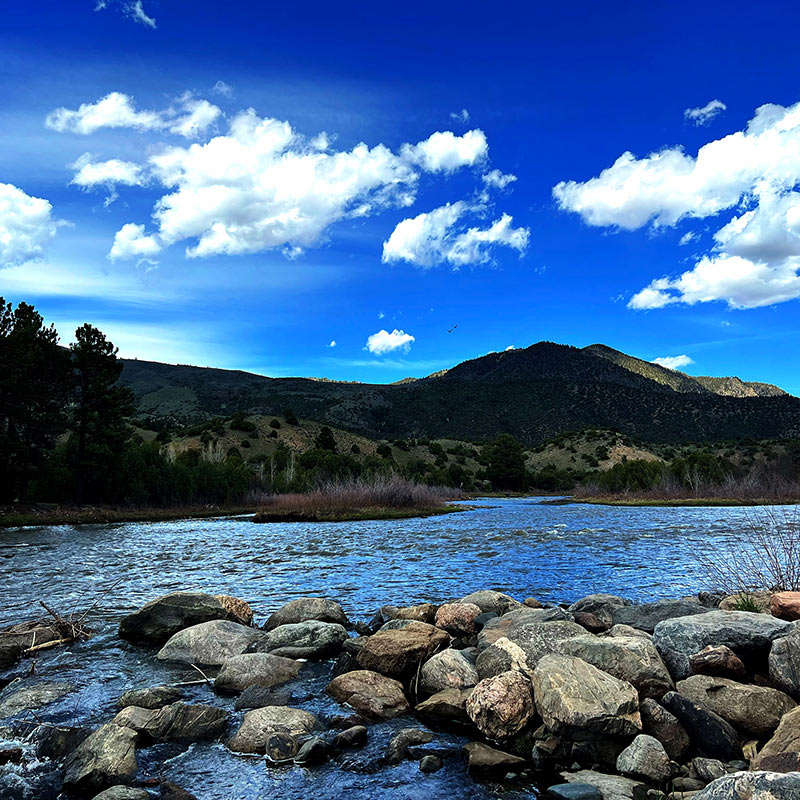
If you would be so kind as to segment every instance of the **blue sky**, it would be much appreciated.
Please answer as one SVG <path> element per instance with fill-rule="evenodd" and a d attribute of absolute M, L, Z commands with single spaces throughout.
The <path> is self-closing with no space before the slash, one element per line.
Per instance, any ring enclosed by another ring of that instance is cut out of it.
<path fill-rule="evenodd" d="M 647 360 L 670 358 L 688 372 L 771 381 L 800 394 L 797 351 L 800 244 L 800 85 L 794 54 L 798 13 L 791 3 L 600 3 L 550 4 L 406 3 L 402 7 L 306 3 L 299 6 L 168 0 L 117 1 L 75 0 L 6 8 L 0 42 L 0 295 L 34 303 L 68 340 L 76 325 L 89 320 L 106 332 L 125 356 L 250 370 L 276 376 L 303 375 L 382 382 L 423 375 L 486 352 L 546 339 L 581 346 L 599 341 Z"/>

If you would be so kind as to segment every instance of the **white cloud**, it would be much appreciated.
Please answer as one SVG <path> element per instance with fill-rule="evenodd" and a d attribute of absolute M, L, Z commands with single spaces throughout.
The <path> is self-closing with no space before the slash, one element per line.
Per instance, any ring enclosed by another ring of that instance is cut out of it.
<path fill-rule="evenodd" d="M 717 99 L 709 101 L 705 106 L 694 108 L 687 108 L 684 112 L 684 117 L 698 126 L 708 125 L 714 118 L 727 109 L 726 104 Z"/>
<path fill-rule="evenodd" d="M 71 183 L 86 188 L 101 186 L 111 187 L 117 184 L 132 186 L 142 186 L 145 181 L 140 164 L 114 159 L 103 161 L 94 161 L 91 153 L 85 153 L 69 166 L 76 171 Z"/>
<path fill-rule="evenodd" d="M 424 169 L 431 172 L 451 172 L 463 166 L 472 166 L 485 160 L 488 155 L 488 144 L 484 132 L 479 129 L 473 129 L 458 137 L 452 131 L 436 132 L 426 139 L 414 145 L 406 144 L 401 149 L 402 154 L 409 162 L 420 165 Z"/>
<path fill-rule="evenodd" d="M 491 248 L 496 245 L 508 246 L 522 253 L 528 247 L 529 229 L 512 227 L 513 218 L 506 213 L 486 228 L 456 226 L 459 221 L 465 214 L 477 210 L 465 202 L 458 201 L 401 221 L 384 244 L 382 259 L 384 263 L 405 261 L 427 269 L 446 262 L 454 267 L 486 263 L 491 260 Z"/>
<path fill-rule="evenodd" d="M 43 258 L 47 246 L 56 233 L 59 223 L 51 217 L 52 207 L 49 201 L 29 195 L 14 185 L 4 183 L 0 183 L 0 267 L 10 267 Z"/>
<path fill-rule="evenodd" d="M 378 319 L 382 319 L 385 317 L 385 313 L 383 311 L 379 311 L 377 315 Z"/>
<path fill-rule="evenodd" d="M 510 345 L 505 348 L 505 352 L 512 351 L 516 349 L 516 347 L 512 345 Z"/>
<path fill-rule="evenodd" d="M 383 329 L 369 336 L 366 343 L 365 349 L 375 355 L 382 355 L 393 351 L 408 352 L 412 343 L 415 341 L 415 337 L 406 333 L 402 330 L 394 329 L 391 333 Z"/>
<path fill-rule="evenodd" d="M 681 246 L 688 244 L 698 238 L 698 234 L 692 231 L 688 231 L 682 235 L 678 243 Z"/>
<path fill-rule="evenodd" d="M 141 24 L 154 29 L 156 28 L 156 21 L 145 12 L 143 7 L 142 0 L 133 0 L 133 2 L 128 3 L 126 7 L 126 12 L 132 19 Z"/>
<path fill-rule="evenodd" d="M 650 362 L 672 370 L 676 370 L 694 363 L 693 359 L 686 355 L 680 355 L 676 356 L 667 356 L 654 359 Z"/>
<path fill-rule="evenodd" d="M 466 108 L 462 108 L 459 112 L 451 112 L 449 116 L 452 120 L 466 124 L 470 119 L 470 113 Z"/>
<path fill-rule="evenodd" d="M 331 342 L 326 346 L 330 348 L 334 348 L 338 345 L 337 344 L 335 340 L 331 340 Z"/>
<path fill-rule="evenodd" d="M 485 185 L 495 188 L 502 189 L 506 188 L 511 183 L 517 181 L 517 176 L 513 174 L 503 174 L 499 169 L 494 169 L 482 175 L 482 179 Z"/>
<path fill-rule="evenodd" d="M 212 88 L 213 92 L 228 98 L 232 97 L 234 91 L 234 87 L 221 80 L 217 80 Z"/>
<path fill-rule="evenodd" d="M 156 236 L 152 235 L 146 235 L 144 226 L 131 223 L 127 223 L 116 233 L 113 244 L 108 257 L 112 260 L 135 258 L 151 258 L 158 254 L 162 248 Z"/>
<path fill-rule="evenodd" d="M 652 223 L 653 227 L 674 226 L 683 219 L 715 216 L 726 210 L 738 209 L 714 235 L 714 244 L 691 269 L 676 277 L 667 276 L 656 279 L 631 298 L 630 308 L 659 308 L 669 304 L 723 301 L 733 308 L 751 308 L 800 298 L 800 191 L 800 103 L 791 106 L 767 105 L 759 107 L 745 129 L 704 145 L 694 158 L 675 146 L 639 159 L 625 152 L 613 165 L 586 182 L 563 182 L 554 187 L 554 195 L 562 209 L 576 212 L 590 225 L 617 227 L 632 230 Z"/>
<path fill-rule="evenodd" d="M 131 128 L 143 131 L 168 131 L 189 138 L 194 138 L 203 133 L 221 114 L 220 109 L 204 100 L 195 99 L 189 92 L 178 98 L 178 108 L 171 107 L 163 111 L 137 110 L 133 97 L 119 92 L 111 92 L 96 102 L 81 104 L 76 111 L 62 107 L 55 110 L 46 117 L 45 123 L 48 128 L 60 132 L 67 132 L 83 135 L 90 135 L 103 128 Z"/>

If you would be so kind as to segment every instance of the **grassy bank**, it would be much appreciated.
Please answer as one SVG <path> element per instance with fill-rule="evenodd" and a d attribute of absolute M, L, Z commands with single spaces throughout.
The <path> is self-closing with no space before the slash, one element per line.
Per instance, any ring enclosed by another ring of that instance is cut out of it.
<path fill-rule="evenodd" d="M 464 509 L 448 504 L 451 500 L 461 499 L 461 493 L 456 490 L 419 484 L 396 476 L 388 476 L 367 481 L 357 480 L 324 483 L 310 492 L 278 494 L 265 497 L 262 507 L 254 518 L 255 522 L 328 521 L 349 521 L 379 519 L 397 519 L 430 516 L 456 512 Z"/>
<path fill-rule="evenodd" d="M 725 507 L 783 505 L 800 505 L 800 498 L 780 498 L 728 497 L 694 497 L 686 498 L 664 497 L 660 498 L 622 495 L 602 496 L 572 497 L 550 501 L 543 501 L 547 504 L 562 505 L 579 503 L 614 506 L 639 507 Z"/>
<path fill-rule="evenodd" d="M 218 506 L 159 508 L 78 507 L 27 507 L 23 509 L 16 509 L 9 507 L 0 507 L 0 528 L 9 528 L 27 526 L 45 526 L 135 522 L 157 522 L 187 519 L 196 519 L 253 514 L 259 509 L 252 505 L 235 506 Z"/>

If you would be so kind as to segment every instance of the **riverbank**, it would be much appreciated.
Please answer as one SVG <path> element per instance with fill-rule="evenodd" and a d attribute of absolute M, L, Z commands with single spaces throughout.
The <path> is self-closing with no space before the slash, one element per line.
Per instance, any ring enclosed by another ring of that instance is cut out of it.
<path fill-rule="evenodd" d="M 800 761 L 800 638 L 790 635 L 800 611 L 800 593 L 775 593 L 766 614 L 729 611 L 720 596 L 707 594 L 636 605 L 609 594 L 592 594 L 570 604 L 549 605 L 491 590 L 480 590 L 446 602 L 381 606 L 370 618 L 353 619 L 336 600 L 306 596 L 260 612 L 242 597 L 178 591 L 155 599 L 114 621 L 122 650 L 113 635 L 69 642 L 72 660 L 39 651 L 35 678 L 24 668 L 32 643 L 54 635 L 46 619 L 0 633 L 0 653 L 17 646 L 18 679 L 0 693 L 0 796 L 4 770 L 16 781 L 30 781 L 28 796 L 52 800 L 63 790 L 89 797 L 110 787 L 128 786 L 126 798 L 256 798 L 269 793 L 331 800 L 346 791 L 375 798 L 389 782 L 411 796 L 523 797 L 672 800 L 734 800 L 746 796 L 796 800 Z M 79 691 L 71 665 L 110 648 L 116 653 L 106 665 L 118 676 L 120 652 L 131 652 L 136 669 L 111 699 L 90 705 L 91 721 L 63 716 Z M 158 674 L 173 676 L 167 684 L 146 683 Z M 186 664 L 202 667 L 202 681 Z"/>
<path fill-rule="evenodd" d="M 800 505 L 800 498 L 779 499 L 769 498 L 650 498 L 622 495 L 608 495 L 610 496 L 568 497 L 542 501 L 542 505 L 560 505 L 583 504 L 628 507 L 754 507 L 792 505 Z"/>
<path fill-rule="evenodd" d="M 415 518 L 423 518 L 467 511 L 470 507 L 455 505 L 433 507 L 411 508 L 376 507 L 340 509 L 274 509 L 260 510 L 253 518 L 253 522 L 258 523 L 306 522 L 336 522 L 393 520 Z"/>

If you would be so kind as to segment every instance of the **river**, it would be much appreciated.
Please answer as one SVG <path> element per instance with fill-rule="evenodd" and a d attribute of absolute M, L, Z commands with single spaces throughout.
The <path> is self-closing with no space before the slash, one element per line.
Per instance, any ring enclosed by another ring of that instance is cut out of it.
<path fill-rule="evenodd" d="M 66 698 L 36 713 L 42 720 L 96 726 L 115 715 L 114 702 L 126 688 L 195 679 L 191 668 L 155 662 L 153 650 L 132 645 L 116 637 L 119 618 L 154 597 L 183 588 L 235 595 L 250 602 L 260 623 L 281 604 L 297 596 L 318 595 L 338 599 L 352 620 L 368 620 L 380 605 L 446 601 L 480 588 L 499 589 L 521 599 L 532 596 L 546 602 L 570 602 L 592 592 L 608 592 L 639 601 L 690 594 L 707 587 L 695 552 L 742 540 L 755 512 L 744 508 L 640 508 L 544 504 L 537 498 L 499 499 L 476 500 L 469 512 L 422 519 L 345 523 L 255 525 L 247 519 L 214 519 L 171 522 L 23 528 L 0 533 L 1 582 L 0 626 L 41 615 L 40 598 L 62 613 L 96 604 L 89 620 L 97 634 L 87 642 L 42 653 L 36 661 L 36 680 L 66 681 L 76 687 Z M 384 747 L 392 730 L 415 722 L 408 718 L 371 727 L 369 745 L 346 770 L 331 764 L 314 769 L 266 767 L 262 758 L 234 756 L 220 744 L 158 745 L 139 751 L 140 773 L 172 779 L 203 800 L 254 800 L 263 798 L 339 800 L 345 791 L 355 797 L 384 799 L 534 797 L 536 787 L 515 783 L 472 783 L 459 759 L 448 759 L 440 772 L 423 776 L 412 761 L 370 775 L 365 765 Z M 54 779 L 46 762 L 28 767 L 0 767 L 0 799 L 49 798 Z M 305 665 L 298 680 L 290 685 L 296 699 L 293 704 L 321 714 L 337 712 L 337 705 L 323 694 L 332 665 Z M 189 689 L 189 699 L 234 707 L 230 698 L 216 698 L 206 686 Z M 441 735 L 442 740 L 457 745 L 467 740 Z M 23 661 L 13 674 L 30 670 L 30 661 Z"/>

